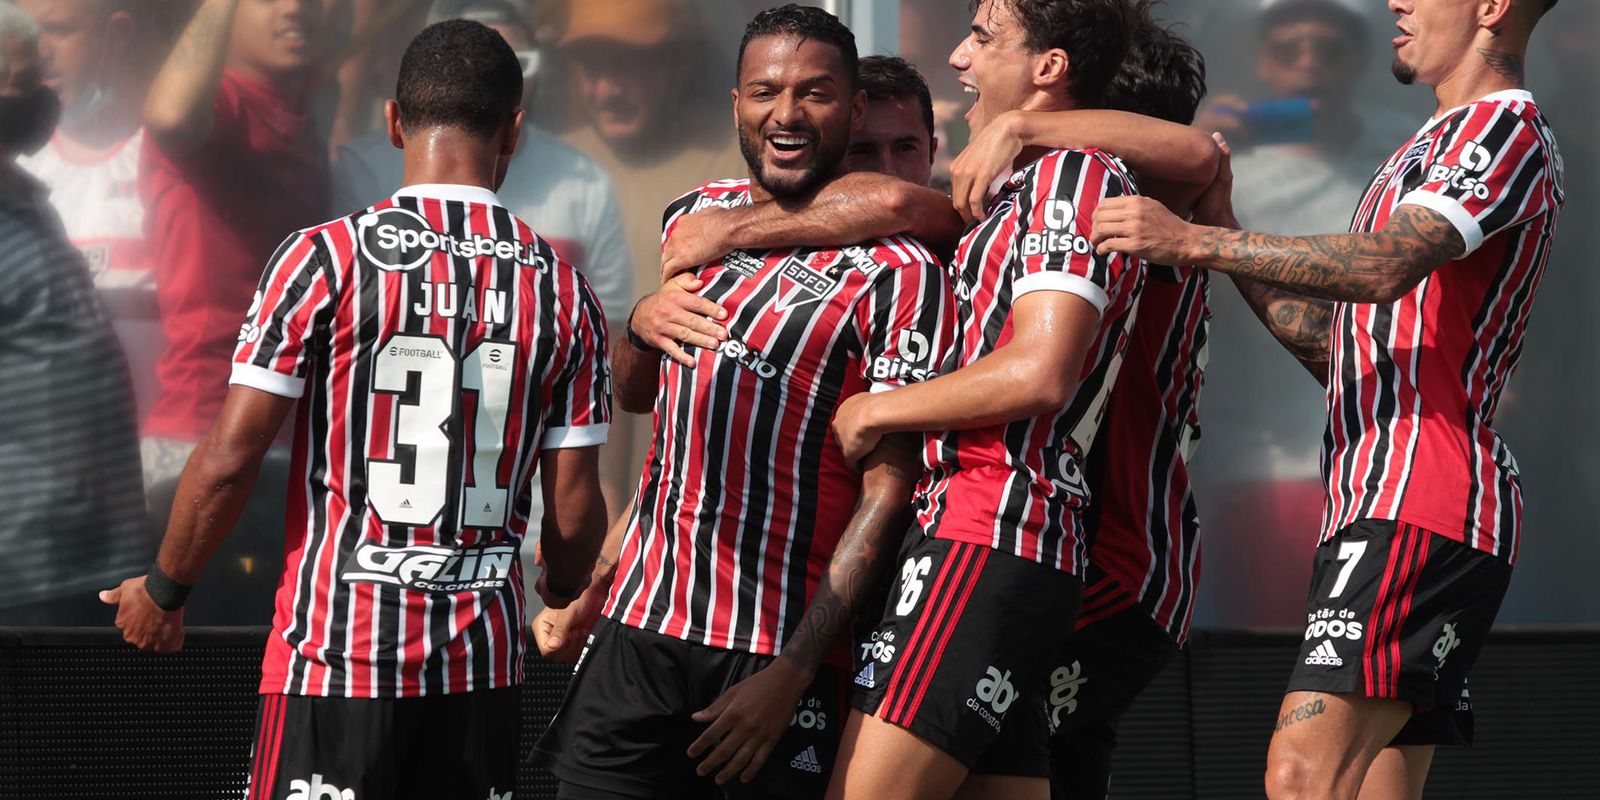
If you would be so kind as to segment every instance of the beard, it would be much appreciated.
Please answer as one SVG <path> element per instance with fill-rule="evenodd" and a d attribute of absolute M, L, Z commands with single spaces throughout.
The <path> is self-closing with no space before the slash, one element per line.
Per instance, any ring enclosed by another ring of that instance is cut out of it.
<path fill-rule="evenodd" d="M 1402 85 L 1411 86 L 1417 78 L 1415 68 L 1403 62 L 1397 54 L 1391 65 L 1391 71 L 1396 80 Z"/>
<path fill-rule="evenodd" d="M 825 139 L 812 132 L 815 149 L 813 159 L 799 173 L 769 174 L 763 157 L 765 138 L 741 126 L 739 130 L 740 150 L 753 180 L 775 198 L 792 198 L 809 194 L 836 171 L 844 156 L 849 136 L 829 137 Z"/>

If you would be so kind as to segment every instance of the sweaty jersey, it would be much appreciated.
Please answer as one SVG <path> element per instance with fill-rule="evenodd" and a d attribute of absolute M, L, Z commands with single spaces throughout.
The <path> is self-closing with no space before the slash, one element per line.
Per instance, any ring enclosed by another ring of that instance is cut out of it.
<path fill-rule="evenodd" d="M 854 510 L 861 480 L 855 465 L 845 462 L 829 426 L 842 401 L 862 391 L 886 390 L 930 377 L 954 332 L 947 277 L 935 258 L 917 241 L 900 237 L 845 247 L 737 251 L 700 269 L 701 295 L 727 309 L 727 340 L 716 350 L 696 350 L 693 370 L 662 358 L 652 441 L 605 613 L 620 623 L 714 647 L 774 655 L 794 630 Z M 735 207 L 750 203 L 747 179 L 707 183 L 668 206 L 667 234 L 681 217 L 711 206 Z"/>
<path fill-rule="evenodd" d="M 604 442 L 611 410 L 603 312 L 581 275 L 483 188 L 437 184 L 408 187 L 370 209 L 292 235 L 278 250 L 264 276 L 235 351 L 231 382 L 299 400 L 288 505 L 285 568 L 263 667 L 261 692 L 350 697 L 409 697 L 507 686 L 521 681 L 523 588 L 518 549 L 530 523 L 531 479 L 542 449 L 592 446 Z"/>
<path fill-rule="evenodd" d="M 938 537 L 984 545 L 1080 575 L 1085 552 L 1077 515 L 1090 498 L 1081 467 L 1096 433 L 1106 396 L 1113 385 L 1144 277 L 1143 262 L 1118 253 L 1098 256 L 1088 238 L 1092 214 L 1103 199 L 1135 193 L 1134 185 L 1120 161 L 1103 152 L 1057 150 L 1021 169 L 1003 186 L 987 217 L 962 238 L 951 266 L 960 332 L 946 369 L 965 367 L 1006 344 L 1012 337 L 1011 308 L 1016 299 L 1035 291 L 1060 291 L 1078 295 L 1094 305 L 1101 315 L 1095 338 L 1089 347 L 1078 387 L 1065 407 L 1042 415 L 989 428 L 928 434 L 924 455 L 927 473 L 917 489 L 917 513 L 922 530 Z"/>
<path fill-rule="evenodd" d="M 1514 561 L 1521 527 L 1522 499 L 1516 461 L 1492 425 L 1504 386 L 1516 368 L 1535 292 L 1550 252 L 1558 211 L 1564 201 L 1561 160 L 1552 134 L 1527 91 L 1500 91 L 1431 119 L 1378 170 L 1351 223 L 1352 232 L 1380 231 L 1400 205 L 1413 204 L 1439 212 L 1460 232 L 1467 253 L 1429 275 L 1400 300 L 1389 304 L 1338 304 L 1333 325 L 1323 469 L 1328 488 L 1323 538 L 1362 518 L 1396 519 Z"/>
<path fill-rule="evenodd" d="M 1200 436 L 1198 404 L 1207 358 L 1209 323 L 1209 277 L 1203 268 L 1148 265 L 1136 319 L 1086 473 L 1094 501 L 1082 517 L 1090 536 L 1089 571 L 1078 619 L 1079 628 L 1136 604 L 1179 644 L 1186 639 L 1200 574 L 1200 526 L 1187 468 Z M 1100 576 L 1111 581 L 1102 588 Z"/>

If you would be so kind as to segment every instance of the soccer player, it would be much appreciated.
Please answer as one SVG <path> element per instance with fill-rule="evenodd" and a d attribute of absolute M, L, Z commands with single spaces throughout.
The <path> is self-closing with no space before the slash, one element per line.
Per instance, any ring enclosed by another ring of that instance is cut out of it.
<path fill-rule="evenodd" d="M 370 209 L 291 235 L 271 261 L 239 336 L 229 392 L 221 417 L 186 465 L 168 534 L 151 572 L 104 594 L 129 642 L 164 653 L 182 646 L 183 597 L 239 514 L 265 449 L 290 409 L 296 409 L 295 473 L 303 477 L 290 491 L 286 565 L 264 662 L 251 797 L 471 797 L 509 793 L 515 781 L 523 603 L 518 548 L 526 532 L 535 466 L 546 498 L 539 588 L 548 604 L 562 606 L 583 590 L 605 527 L 595 453 L 606 435 L 609 401 L 603 313 L 580 274 L 495 198 L 522 126 L 520 67 L 505 40 L 477 22 L 447 21 L 424 29 L 407 49 L 386 118 L 391 139 L 406 151 L 405 187 Z"/>
<path fill-rule="evenodd" d="M 590 591 L 610 593 L 556 718 L 536 749 L 561 780 L 560 797 L 693 797 L 716 795 L 762 797 L 818 797 L 826 788 L 844 712 L 849 623 L 891 558 L 906 524 L 916 474 L 915 443 L 890 439 L 855 463 L 845 460 L 828 431 L 839 403 L 869 391 L 888 391 L 931 375 L 954 332 L 946 274 L 921 244 L 902 237 L 854 245 L 739 251 L 701 267 L 694 284 L 697 302 L 725 309 L 725 328 L 662 353 L 644 321 L 663 303 L 659 293 L 642 301 L 634 312 L 629 339 L 613 348 L 619 398 L 627 411 L 654 409 L 654 442 L 625 534 L 605 552 L 619 551 L 612 582 L 602 573 Z M 790 5 L 757 14 L 742 40 L 733 108 L 750 177 L 706 183 L 667 208 L 666 232 L 704 209 L 803 196 L 837 172 L 866 100 L 858 90 L 855 38 L 836 18 L 820 9 Z"/>
<path fill-rule="evenodd" d="M 1201 532 L 1186 467 L 1199 438 L 1198 407 L 1208 336 L 1208 272 L 1189 266 L 1171 267 L 1149 263 L 1138 310 L 1097 441 L 1084 466 L 1092 501 L 1081 516 L 1089 543 L 1084 595 L 1075 630 L 1051 666 L 1048 702 L 1051 737 L 1051 793 L 1058 800 L 1107 797 L 1119 719 L 1139 693 L 1162 672 L 1186 639 L 1199 577 Z M 956 185 L 966 191 L 988 187 L 994 175 L 983 167 L 1009 163 L 1027 146 L 1100 147 L 1127 154 L 1143 189 L 1182 213 L 1190 213 L 1195 195 L 1187 185 L 1167 186 L 1139 171 L 1157 129 L 1149 124 L 1111 133 L 1078 122 L 1086 112 L 1007 112 L 983 129 L 954 164 Z M 1189 126 L 1206 91 L 1205 60 L 1191 44 L 1150 17 L 1151 4 L 1137 5 L 1131 49 L 1107 91 L 1106 106 Z M 1195 211 L 1204 216 L 1212 204 L 1204 203 Z M 1226 198 L 1225 187 L 1210 190 Z"/>
<path fill-rule="evenodd" d="M 850 172 L 866 171 L 891 175 L 913 184 L 925 186 L 931 183 L 933 166 L 940 144 L 935 132 L 931 93 L 923 76 L 904 59 L 890 56 L 870 56 L 861 59 L 859 70 L 860 84 L 867 97 L 868 104 L 861 128 L 852 136 L 843 166 Z"/>
<path fill-rule="evenodd" d="M 1307 628 L 1268 755 L 1267 794 L 1280 798 L 1419 797 L 1435 745 L 1470 740 L 1469 716 L 1455 713 L 1466 678 L 1505 594 L 1520 538 L 1522 499 L 1515 460 L 1492 425 L 1503 388 L 1514 368 L 1563 197 L 1561 160 L 1553 137 L 1522 79 L 1529 37 L 1551 0 L 1390 0 L 1398 19 L 1393 73 L 1402 82 L 1432 85 L 1439 110 L 1377 170 L 1346 234 L 1309 237 L 1267 236 L 1184 223 L 1168 212 L 1136 199 L 1111 203 L 1097 211 L 1092 235 L 1101 251 L 1134 252 L 1152 260 L 1188 263 L 1265 282 L 1279 290 L 1335 302 L 1331 310 L 1305 299 L 1298 317 L 1315 321 L 1323 347 L 1298 353 L 1328 389 L 1328 421 L 1323 458 L 1328 495 L 1307 605 Z"/>

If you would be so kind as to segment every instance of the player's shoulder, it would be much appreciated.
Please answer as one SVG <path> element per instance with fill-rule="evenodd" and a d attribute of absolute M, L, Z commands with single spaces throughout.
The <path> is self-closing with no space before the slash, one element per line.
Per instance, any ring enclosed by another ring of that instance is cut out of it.
<path fill-rule="evenodd" d="M 1048 152 L 1016 174 L 1012 180 L 1019 188 L 1036 193 L 1060 194 L 1064 190 L 1073 192 L 1080 183 L 1104 181 L 1123 188 L 1122 194 L 1132 190 L 1133 183 L 1126 165 L 1118 158 L 1107 151 L 1092 149 L 1055 149 Z"/>
<path fill-rule="evenodd" d="M 749 202 L 749 180 L 744 178 L 714 180 L 700 185 L 681 195 L 669 206 L 669 210 L 687 213 L 694 213 L 708 207 L 735 207 Z"/>
<path fill-rule="evenodd" d="M 840 257 L 861 271 L 869 273 L 876 270 L 893 270 L 909 268 L 943 268 L 940 259 L 921 241 L 909 235 L 897 235 L 867 241 L 839 248 Z"/>
<path fill-rule="evenodd" d="M 1495 92 L 1446 112 L 1435 120 L 1434 129 L 1456 135 L 1463 135 L 1475 140 L 1482 139 L 1510 140 L 1520 138 L 1544 145 L 1551 137 L 1548 124 L 1531 92 L 1518 89 Z"/>

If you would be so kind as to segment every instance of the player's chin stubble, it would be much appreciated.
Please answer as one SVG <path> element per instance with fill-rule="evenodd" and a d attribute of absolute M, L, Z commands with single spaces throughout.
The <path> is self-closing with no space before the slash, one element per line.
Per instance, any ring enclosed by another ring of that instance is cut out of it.
<path fill-rule="evenodd" d="M 1403 85 L 1410 86 L 1416 81 L 1416 73 L 1414 68 L 1404 63 L 1397 55 L 1394 59 L 1391 66 L 1391 71 L 1396 80 Z"/>

